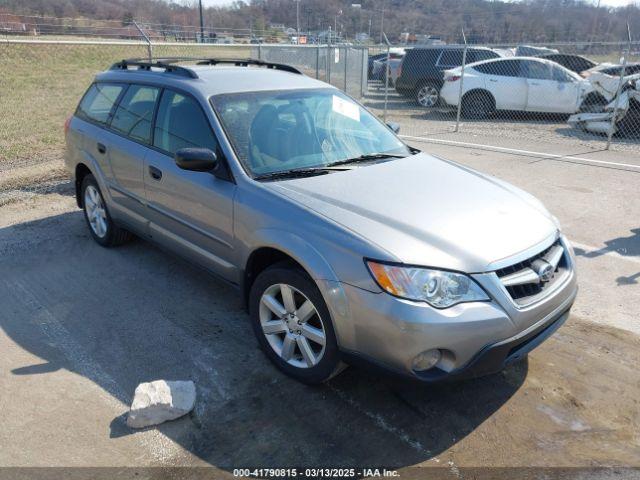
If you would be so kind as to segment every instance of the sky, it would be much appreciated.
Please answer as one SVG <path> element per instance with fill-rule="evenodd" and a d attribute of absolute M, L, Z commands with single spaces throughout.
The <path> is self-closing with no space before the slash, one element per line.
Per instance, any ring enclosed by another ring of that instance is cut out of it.
<path fill-rule="evenodd" d="M 634 3 L 634 0 L 601 0 L 601 6 L 609 6 L 616 7 L 628 5 Z M 208 6 L 222 6 L 230 4 L 233 0 L 203 0 L 203 5 Z M 597 3 L 597 0 L 592 0 L 593 4 Z"/>

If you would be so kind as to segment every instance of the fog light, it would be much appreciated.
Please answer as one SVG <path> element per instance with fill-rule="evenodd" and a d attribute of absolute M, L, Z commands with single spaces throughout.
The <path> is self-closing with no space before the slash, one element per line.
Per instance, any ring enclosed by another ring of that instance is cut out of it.
<path fill-rule="evenodd" d="M 435 366 L 441 358 L 441 354 L 440 350 L 436 349 L 432 349 L 421 353 L 414 358 L 413 363 L 413 370 L 418 371 L 424 371 L 429 369 Z"/>

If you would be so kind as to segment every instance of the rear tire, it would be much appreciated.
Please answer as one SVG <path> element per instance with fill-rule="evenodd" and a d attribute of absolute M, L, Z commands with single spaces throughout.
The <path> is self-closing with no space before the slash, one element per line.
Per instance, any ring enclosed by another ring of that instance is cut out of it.
<path fill-rule="evenodd" d="M 92 174 L 87 174 L 83 179 L 81 185 L 81 196 L 84 215 L 87 225 L 94 240 L 103 247 L 110 247 L 120 245 L 130 240 L 133 236 L 131 233 L 117 226 L 113 221 L 107 207 L 103 196 L 95 178 Z"/>
<path fill-rule="evenodd" d="M 250 290 L 249 309 L 253 329 L 259 344 L 266 355 L 276 367 L 286 374 L 306 384 L 317 384 L 327 381 L 344 369 L 332 324 L 330 313 L 316 284 L 305 272 L 290 263 L 282 262 L 269 267 L 257 276 Z"/>
<path fill-rule="evenodd" d="M 495 111 L 495 101 L 493 97 L 490 93 L 483 91 L 475 91 L 465 94 L 462 100 L 461 114 L 466 118 L 473 119 L 485 119 L 492 115 Z"/>
<path fill-rule="evenodd" d="M 440 89 L 437 84 L 432 83 L 428 82 L 420 85 L 415 94 L 415 100 L 418 105 L 425 108 L 433 108 L 437 106 L 440 100 Z"/>

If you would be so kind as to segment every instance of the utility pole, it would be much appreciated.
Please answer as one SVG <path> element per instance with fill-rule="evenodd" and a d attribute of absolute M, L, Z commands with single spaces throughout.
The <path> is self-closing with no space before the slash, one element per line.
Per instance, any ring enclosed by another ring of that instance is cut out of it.
<path fill-rule="evenodd" d="M 202 0 L 199 0 L 199 6 L 200 26 L 200 31 L 201 35 L 200 40 L 201 43 L 204 43 L 204 28 L 203 11 Z"/>
<path fill-rule="evenodd" d="M 296 0 L 296 36 L 297 36 L 296 40 L 296 44 L 300 44 L 300 29 L 299 10 L 300 0 Z"/>

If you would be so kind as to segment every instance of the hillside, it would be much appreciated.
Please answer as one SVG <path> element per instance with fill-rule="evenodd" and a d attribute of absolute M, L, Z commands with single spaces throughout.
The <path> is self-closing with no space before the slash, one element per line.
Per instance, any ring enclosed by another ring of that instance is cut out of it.
<path fill-rule="evenodd" d="M 354 0 L 300 0 L 300 28 L 304 31 L 320 31 L 335 26 L 350 39 L 358 32 L 370 32 L 373 39 L 379 39 L 384 8 L 384 30 L 393 42 L 404 32 L 437 35 L 448 41 L 458 41 L 463 24 L 468 36 L 473 42 L 507 42 L 620 41 L 626 39 L 626 21 L 631 22 L 632 32 L 640 30 L 640 8 L 633 6 L 614 9 L 596 6 L 581 0 L 526 0 L 519 2 L 477 0 L 361 0 L 361 8 L 353 8 Z M 157 0 L 3 0 L 0 12 L 45 16 L 109 20 L 117 22 L 118 26 L 130 24 L 131 18 L 160 26 L 177 25 L 199 25 L 197 2 L 193 0 L 174 3 Z M 228 7 L 205 8 L 205 26 L 213 31 L 228 30 L 249 35 L 250 31 L 259 37 L 274 23 L 296 28 L 296 15 L 295 0 L 254 0 L 250 3 L 238 1 Z"/>

